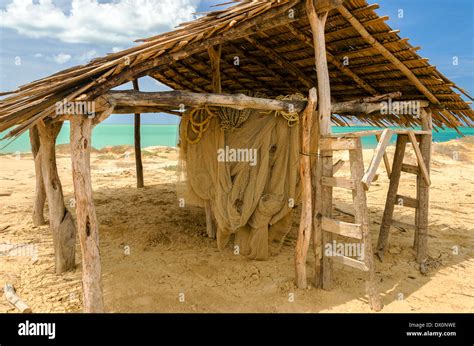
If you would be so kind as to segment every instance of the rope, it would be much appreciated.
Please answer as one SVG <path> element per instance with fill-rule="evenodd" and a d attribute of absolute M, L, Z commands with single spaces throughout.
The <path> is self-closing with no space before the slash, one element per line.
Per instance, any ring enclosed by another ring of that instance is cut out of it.
<path fill-rule="evenodd" d="M 187 141 L 191 144 L 196 144 L 201 140 L 204 133 L 209 129 L 210 121 L 212 118 L 217 117 L 220 119 L 220 126 L 222 130 L 229 130 L 234 128 L 238 128 L 247 120 L 251 113 L 251 109 L 238 110 L 233 108 L 225 107 L 219 107 L 216 115 L 207 105 L 202 108 L 198 108 L 192 109 L 189 113 L 189 124 L 190 122 L 192 132 L 197 135 L 195 139 L 191 139 L 188 135 L 188 125 L 185 129 L 185 136 Z M 289 127 L 295 127 L 299 122 L 299 113 L 296 111 L 275 111 L 275 116 L 282 116 L 287 122 Z M 278 96 L 276 100 L 293 101 L 307 101 L 307 98 L 301 94 L 297 93 L 292 95 Z M 265 113 L 268 114 L 273 113 L 273 110 Z M 256 94 L 255 97 L 260 97 L 261 95 Z"/>
<path fill-rule="evenodd" d="M 206 105 L 204 108 L 198 108 L 192 109 L 189 113 L 188 118 L 189 116 L 189 122 L 191 126 L 191 130 L 197 135 L 195 139 L 191 139 L 188 134 L 188 124 L 185 128 L 185 137 L 187 141 L 191 144 L 196 144 L 202 139 L 203 135 L 209 128 L 210 124 L 210 120 L 216 116 L 216 114 L 210 110 Z"/>
<path fill-rule="evenodd" d="M 299 122 L 299 113 L 295 111 L 291 112 L 281 111 L 275 111 L 275 116 L 282 116 L 288 122 L 288 126 L 291 127 L 296 126 Z M 307 98 L 303 95 L 299 93 L 283 96 L 279 96 L 276 98 L 277 100 L 292 101 L 307 101 Z"/>

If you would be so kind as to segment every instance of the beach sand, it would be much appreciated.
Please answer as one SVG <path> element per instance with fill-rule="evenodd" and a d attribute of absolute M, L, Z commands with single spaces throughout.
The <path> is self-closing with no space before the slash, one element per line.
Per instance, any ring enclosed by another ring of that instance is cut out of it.
<path fill-rule="evenodd" d="M 369 312 L 362 272 L 335 264 L 333 288 L 329 292 L 311 287 L 303 291 L 294 286 L 294 250 L 298 218 L 294 219 L 293 229 L 279 254 L 264 262 L 252 261 L 233 253 L 232 245 L 223 251 L 218 251 L 215 242 L 206 236 L 205 216 L 202 209 L 190 206 L 179 208 L 175 191 L 177 156 L 177 149 L 158 147 L 144 149 L 143 156 L 146 188 L 135 189 L 134 156 L 131 147 L 114 147 L 92 152 L 91 161 L 95 203 L 100 224 L 100 248 L 102 264 L 102 280 L 106 312 Z M 420 274 L 412 246 L 414 234 L 412 230 L 391 229 L 388 248 L 383 264 L 376 258 L 376 271 L 385 312 L 474 312 L 474 306 L 474 152 L 474 137 L 434 145 L 428 245 L 430 258 L 427 274 Z M 52 238 L 48 226 L 32 227 L 31 215 L 35 184 L 33 161 L 30 155 L 0 155 L 0 243 L 18 246 L 16 250 L 0 252 L 0 284 L 13 283 L 20 297 L 29 304 L 34 312 L 82 312 L 80 248 L 78 244 L 75 271 L 60 275 L 54 273 Z M 375 247 L 389 183 L 382 163 L 379 169 L 379 179 L 372 186 L 368 193 L 372 238 Z M 58 152 L 58 168 L 67 204 L 74 205 L 71 166 L 66 147 L 60 146 Z M 399 194 L 416 197 L 415 176 L 403 173 Z M 335 190 L 335 206 L 340 210 L 351 210 L 351 192 Z M 394 219 L 414 224 L 414 210 L 396 206 Z M 1 295 L 0 312 L 16 312 Z M 308 275 L 313 276 L 314 258 L 310 249 L 308 260 Z M 406 162 L 415 161 L 412 149 L 408 148 Z M 364 155 L 367 166 L 372 156 L 372 150 L 365 150 Z M 342 170 L 343 175 L 348 173 L 347 163 Z M 348 218 L 335 211 L 337 217 Z"/>

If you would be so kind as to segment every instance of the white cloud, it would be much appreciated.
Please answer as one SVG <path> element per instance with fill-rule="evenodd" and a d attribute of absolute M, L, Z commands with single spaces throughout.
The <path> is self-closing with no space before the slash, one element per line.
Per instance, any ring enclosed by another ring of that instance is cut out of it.
<path fill-rule="evenodd" d="M 97 0 L 71 0 L 71 7 L 67 14 L 51 0 L 40 0 L 36 2 L 32 0 L 13 0 L 4 10 L 0 10 L 0 27 L 5 27 L 13 29 L 26 36 L 33 38 L 53 38 L 69 43 L 81 43 L 118 44 L 129 43 L 134 39 L 151 36 L 170 30 L 181 22 L 192 20 L 194 11 L 196 12 L 199 0 L 116 0 L 106 3 L 101 3 Z"/>
<path fill-rule="evenodd" d="M 92 59 L 97 56 L 97 51 L 95 50 L 91 50 L 87 52 L 78 57 L 78 60 L 82 62 L 87 61 L 87 62 L 91 60 Z"/>
<path fill-rule="evenodd" d="M 37 58 L 42 58 L 43 56 L 43 54 L 39 53 L 34 54 L 34 57 Z"/>
<path fill-rule="evenodd" d="M 125 49 L 121 47 L 113 47 L 112 50 L 113 53 L 116 53 L 121 51 Z"/>
<path fill-rule="evenodd" d="M 63 64 L 67 62 L 72 58 L 71 55 L 63 53 L 59 53 L 61 54 L 55 55 L 54 54 L 53 59 L 56 63 L 60 64 Z"/>

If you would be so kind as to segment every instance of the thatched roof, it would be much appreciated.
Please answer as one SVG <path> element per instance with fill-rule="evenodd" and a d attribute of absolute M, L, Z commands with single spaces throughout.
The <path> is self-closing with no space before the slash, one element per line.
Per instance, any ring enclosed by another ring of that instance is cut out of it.
<path fill-rule="evenodd" d="M 113 88 L 139 77 L 148 75 L 176 90 L 188 90 L 197 92 L 212 91 L 210 62 L 207 50 L 210 45 L 222 44 L 222 89 L 224 93 L 234 93 L 249 90 L 260 92 L 271 96 L 291 94 L 297 92 L 307 94 L 308 89 L 317 84 L 311 32 L 303 0 L 254 1 L 243 0 L 228 8 L 210 13 L 192 22 L 182 24 L 177 30 L 142 40 L 136 47 L 93 60 L 86 65 L 71 68 L 21 87 L 0 101 L 0 132 L 15 126 L 8 136 L 17 136 L 40 120 L 52 115 L 55 103 L 65 99 L 69 101 L 80 97 L 92 100 Z M 420 48 L 411 45 L 384 22 L 389 18 L 378 16 L 375 11 L 379 5 L 370 5 L 364 0 L 347 0 L 344 4 L 346 12 L 335 9 L 330 12 L 326 26 L 326 36 L 332 97 L 336 102 L 399 91 L 403 93 L 400 99 L 427 100 L 434 106 L 433 121 L 435 126 L 453 128 L 464 125 L 474 125 L 474 112 L 454 89 L 470 97 L 415 52 Z M 360 118 L 373 125 L 395 125 L 412 126 L 418 124 L 418 118 L 390 115 L 371 115 Z M 371 38 L 367 38 L 353 24 L 358 21 Z"/>

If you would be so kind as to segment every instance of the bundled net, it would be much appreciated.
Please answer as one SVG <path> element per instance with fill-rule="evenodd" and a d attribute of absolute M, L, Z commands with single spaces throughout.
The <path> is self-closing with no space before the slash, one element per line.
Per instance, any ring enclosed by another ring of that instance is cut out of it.
<path fill-rule="evenodd" d="M 178 197 L 186 204 L 201 206 L 209 203 L 217 225 L 217 241 L 219 249 L 223 249 L 235 233 L 234 243 L 239 247 L 239 253 L 252 259 L 263 260 L 268 259 L 269 255 L 278 253 L 285 237 L 291 229 L 293 209 L 299 199 L 299 126 L 291 126 L 288 118 L 254 110 L 245 110 L 241 111 L 229 108 L 206 108 L 199 110 L 191 110 L 184 113 L 180 125 L 180 155 L 178 187 Z M 296 119 L 290 123 L 295 125 Z"/>

